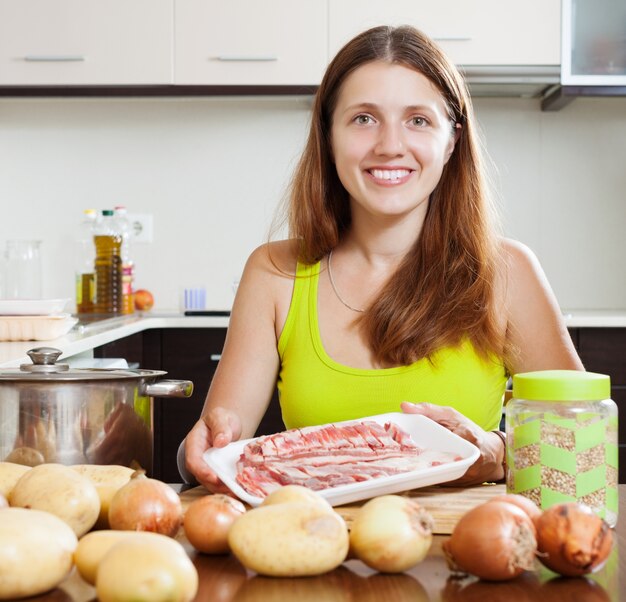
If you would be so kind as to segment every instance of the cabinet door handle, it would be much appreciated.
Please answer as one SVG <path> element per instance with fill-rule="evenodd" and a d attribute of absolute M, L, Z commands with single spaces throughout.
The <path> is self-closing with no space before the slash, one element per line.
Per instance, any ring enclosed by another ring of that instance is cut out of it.
<path fill-rule="evenodd" d="M 86 57 L 82 55 L 28 55 L 24 57 L 24 61 L 31 62 L 82 62 L 86 60 Z"/>
<path fill-rule="evenodd" d="M 221 358 L 221 354 L 211 354 L 210 356 L 210 360 L 219 362 Z"/>
<path fill-rule="evenodd" d="M 227 62 L 271 62 L 278 61 L 278 57 L 271 55 L 220 55 L 216 57 L 218 61 Z"/>
<path fill-rule="evenodd" d="M 468 36 L 443 35 L 441 36 L 433 36 L 433 40 L 439 42 L 443 41 L 466 42 L 472 41 L 472 37 Z"/>

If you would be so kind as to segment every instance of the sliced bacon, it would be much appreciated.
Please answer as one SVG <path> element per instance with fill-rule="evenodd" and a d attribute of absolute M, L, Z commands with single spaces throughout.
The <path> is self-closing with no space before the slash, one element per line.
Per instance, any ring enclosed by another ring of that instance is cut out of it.
<path fill-rule="evenodd" d="M 388 423 L 383 426 L 374 421 L 354 421 L 349 423 L 294 429 L 262 437 L 246 445 L 237 464 L 237 481 L 246 491 L 258 497 L 263 497 L 279 487 L 288 484 L 298 484 L 317 490 L 398 474 L 430 466 L 435 466 L 460 459 L 455 454 L 422 450 L 413 440 L 410 435 L 395 423 Z"/>

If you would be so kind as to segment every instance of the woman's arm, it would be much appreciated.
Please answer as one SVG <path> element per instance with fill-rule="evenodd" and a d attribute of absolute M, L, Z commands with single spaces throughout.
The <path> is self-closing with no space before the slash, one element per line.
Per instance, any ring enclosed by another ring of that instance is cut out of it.
<path fill-rule="evenodd" d="M 535 255 L 525 245 L 508 239 L 503 241 L 506 260 L 506 270 L 504 286 L 504 295 L 507 317 L 507 330 L 506 334 L 509 352 L 506 359 L 508 368 L 511 374 L 538 370 L 559 369 L 584 370 L 583 365 L 575 350 L 555 296 Z"/>
<path fill-rule="evenodd" d="M 201 483 L 214 490 L 221 487 L 215 474 L 211 472 L 201 457 L 210 446 L 223 447 L 233 440 L 252 437 L 266 410 L 273 394 L 279 369 L 276 328 L 277 307 L 286 295 L 290 295 L 288 287 L 293 285 L 293 280 L 287 279 L 277 271 L 270 260 L 267 245 L 256 250 L 248 259 L 234 302 L 223 352 L 208 393 L 201 417 L 187 436 L 185 445 L 186 467 Z"/>

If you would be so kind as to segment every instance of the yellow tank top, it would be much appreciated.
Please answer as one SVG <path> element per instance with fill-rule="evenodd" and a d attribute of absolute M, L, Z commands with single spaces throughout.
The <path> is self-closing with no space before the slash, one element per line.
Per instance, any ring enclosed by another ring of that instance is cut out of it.
<path fill-rule="evenodd" d="M 401 401 L 426 402 L 453 407 L 487 431 L 497 429 L 501 418 L 503 395 L 507 378 L 501 359 L 485 360 L 479 357 L 471 343 L 467 340 L 456 348 L 445 348 L 435 353 L 431 361 L 422 359 L 410 365 L 383 369 L 364 369 L 349 367 L 336 362 L 328 356 L 323 347 L 318 326 L 317 297 L 320 264 L 306 265 L 298 263 L 291 302 L 286 321 L 278 343 L 278 349 L 281 360 L 278 387 L 283 420 L 288 429 L 356 418 L 399 410 Z"/>

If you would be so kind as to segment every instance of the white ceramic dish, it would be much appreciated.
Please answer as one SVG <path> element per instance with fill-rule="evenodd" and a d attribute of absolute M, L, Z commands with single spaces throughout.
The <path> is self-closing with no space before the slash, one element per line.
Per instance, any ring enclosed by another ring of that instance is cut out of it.
<path fill-rule="evenodd" d="M 475 446 L 430 419 L 420 415 L 399 413 L 388 413 L 363 418 L 360 420 L 372 420 L 382 425 L 388 422 L 393 422 L 408 432 L 419 447 L 435 451 L 451 452 L 461 457 L 461 460 L 435 466 L 418 469 L 408 472 L 347 485 L 343 485 L 318 491 L 318 493 L 334 506 L 382 495 L 419 488 L 453 480 L 462 476 L 466 471 L 478 458 L 479 452 Z M 249 439 L 234 442 L 223 448 L 211 448 L 205 452 L 204 459 L 210 467 L 236 496 L 253 506 L 259 505 L 264 499 L 250 494 L 236 482 L 237 469 L 236 464 L 246 444 L 255 439 Z"/>
<path fill-rule="evenodd" d="M 70 299 L 0 299 L 0 315 L 9 316 L 20 316 L 24 315 L 35 316 L 45 316 L 59 314 L 63 311 Z"/>
<path fill-rule="evenodd" d="M 43 341 L 55 339 L 65 334 L 78 322 L 77 318 L 73 317 L 69 314 L 61 314 L 52 316 L 0 316 L 0 341 L 26 341 L 30 340 Z"/>

